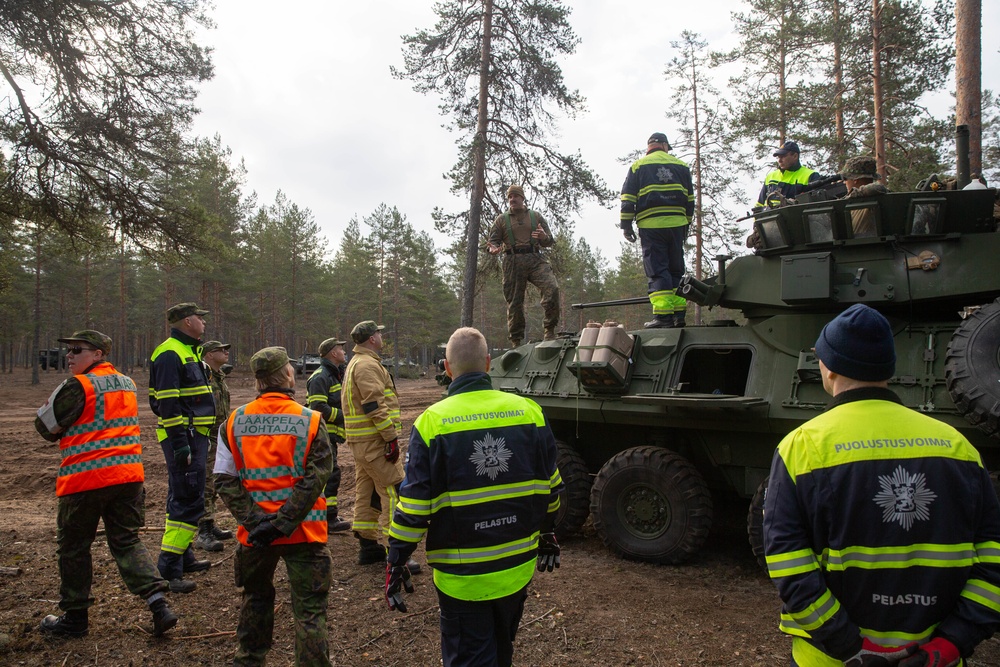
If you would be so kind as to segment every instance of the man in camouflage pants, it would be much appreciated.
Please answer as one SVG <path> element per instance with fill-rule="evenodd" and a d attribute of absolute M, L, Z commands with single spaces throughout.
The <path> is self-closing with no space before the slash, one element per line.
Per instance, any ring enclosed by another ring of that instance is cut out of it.
<path fill-rule="evenodd" d="M 38 411 L 34 427 L 45 440 L 60 443 L 61 462 L 55 488 L 58 499 L 57 534 L 61 616 L 47 615 L 39 625 L 42 633 L 64 637 L 82 637 L 89 632 L 88 608 L 95 602 L 91 591 L 93 576 L 91 549 L 99 523 L 103 519 L 109 549 L 128 590 L 144 599 L 153 614 L 153 636 L 160 636 L 176 625 L 178 618 L 168 607 L 164 596 L 169 584 L 160 575 L 138 533 L 144 522 L 144 480 L 135 382 L 119 373 L 106 359 L 113 343 L 109 337 L 95 330 L 82 330 L 58 341 L 69 344 L 68 367 L 74 376 L 62 382 Z"/>
<path fill-rule="evenodd" d="M 215 508 L 217 495 L 212 472 L 214 468 L 217 445 L 218 432 L 229 416 L 230 394 L 226 381 L 226 373 L 233 368 L 229 363 L 229 350 L 231 345 L 215 340 L 209 340 L 202 345 L 202 359 L 210 371 L 209 383 L 212 389 L 215 405 L 215 424 L 210 428 L 206 462 L 205 505 L 205 513 L 198 523 L 198 535 L 192 544 L 195 548 L 216 552 L 222 551 L 224 546 L 221 540 L 233 539 L 233 532 L 215 526 Z"/>
<path fill-rule="evenodd" d="M 288 573 L 295 630 L 295 665 L 302 667 L 330 667 L 325 616 L 331 579 L 331 559 L 327 544 L 326 502 L 323 491 L 333 465 L 330 441 L 322 415 L 294 401 L 295 372 L 283 347 L 269 347 L 256 352 L 250 361 L 259 394 L 256 400 L 233 411 L 222 430 L 214 469 L 217 491 L 240 524 L 237 535 L 239 543 L 234 561 L 236 584 L 244 588 L 236 638 L 239 645 L 234 661 L 235 666 L 263 665 L 272 643 L 275 593 L 273 578 L 279 559 L 284 561 Z"/>
<path fill-rule="evenodd" d="M 508 188 L 507 195 L 510 209 L 495 219 L 489 236 L 487 248 L 491 254 L 497 255 L 503 252 L 503 293 L 507 303 L 509 337 L 513 346 L 519 346 L 525 334 L 524 297 L 528 282 L 540 289 L 543 312 L 544 340 L 554 340 L 559 317 L 559 287 L 549 263 L 539 250 L 553 246 L 554 239 L 544 218 L 538 212 L 526 208 L 523 188 L 516 184 Z"/>

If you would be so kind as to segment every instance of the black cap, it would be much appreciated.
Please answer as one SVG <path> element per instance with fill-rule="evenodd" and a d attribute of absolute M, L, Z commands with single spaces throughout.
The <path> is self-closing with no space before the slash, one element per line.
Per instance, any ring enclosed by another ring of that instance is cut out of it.
<path fill-rule="evenodd" d="M 669 144 L 668 140 L 665 134 L 660 132 L 656 132 L 651 135 L 647 141 L 647 144 L 658 143 Z"/>
<path fill-rule="evenodd" d="M 796 142 L 792 141 L 786 141 L 778 150 L 773 153 L 773 156 L 777 157 L 786 155 L 790 153 L 800 153 L 799 147 Z"/>

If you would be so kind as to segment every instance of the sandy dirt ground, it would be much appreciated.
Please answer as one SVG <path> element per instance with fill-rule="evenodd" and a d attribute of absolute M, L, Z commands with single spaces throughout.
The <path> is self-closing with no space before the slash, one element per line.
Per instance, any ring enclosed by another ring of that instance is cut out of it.
<path fill-rule="evenodd" d="M 790 642 L 777 631 L 779 603 L 775 590 L 754 560 L 746 540 L 746 504 L 739 502 L 716 503 L 714 528 L 700 556 L 684 566 L 666 567 L 623 561 L 608 554 L 588 523 L 579 537 L 563 541 L 562 568 L 535 576 L 515 646 L 515 663 L 521 667 L 581 666 L 594 667 L 690 665 L 753 666 L 788 665 Z M 54 483 L 59 462 L 58 447 L 41 439 L 32 428 L 34 413 L 63 376 L 43 372 L 41 385 L 31 386 L 29 372 L 21 370 L 0 376 L 0 566 L 21 569 L 18 575 L 0 577 L 0 665 L 51 666 L 226 665 L 232 662 L 240 596 L 232 581 L 233 541 L 227 541 L 224 552 L 209 554 L 213 568 L 190 576 L 199 584 L 195 594 L 171 596 L 170 605 L 182 618 L 167 638 L 155 639 L 149 635 L 150 617 L 142 601 L 127 592 L 102 537 L 93 544 L 96 604 L 90 611 L 90 633 L 86 638 L 61 640 L 43 637 L 36 628 L 44 615 L 57 612 L 59 581 L 56 559 Z M 440 665 L 437 603 L 429 573 L 415 576 L 416 592 L 407 598 L 409 614 L 388 611 L 383 598 L 384 570 L 379 566 L 357 566 L 357 541 L 348 533 L 330 535 L 334 577 L 327 616 L 331 661 L 339 666 L 420 667 Z M 165 466 L 154 432 L 155 421 L 142 390 L 140 400 L 147 496 L 147 528 L 142 537 L 155 561 L 158 554 L 166 495 Z M 283 567 L 276 576 L 278 610 L 269 665 L 293 665 L 293 638 L 290 596 Z M 419 412 L 442 394 L 432 379 L 400 382 L 404 424 L 407 429 Z M 340 455 L 344 481 L 340 492 L 342 515 L 353 516 L 354 472 L 350 454 L 341 446 Z M 1000 636 L 981 645 L 970 667 L 1000 667 Z M 234 407 L 254 398 L 250 378 L 236 374 L 230 378 Z M 219 524 L 234 529 L 236 523 L 219 502 Z M 142 371 L 132 374 L 140 389 L 149 385 Z M 423 547 L 414 556 L 423 563 Z"/>

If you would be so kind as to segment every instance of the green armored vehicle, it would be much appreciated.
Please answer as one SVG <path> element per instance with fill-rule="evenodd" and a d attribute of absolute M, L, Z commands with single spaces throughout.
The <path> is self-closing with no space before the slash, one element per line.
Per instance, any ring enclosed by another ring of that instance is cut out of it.
<path fill-rule="evenodd" d="M 750 501 L 748 520 L 751 545 L 760 558 L 762 504 L 773 451 L 784 435 L 825 408 L 827 402 L 812 347 L 823 325 L 853 303 L 864 303 L 881 311 L 894 327 L 898 361 L 890 386 L 908 406 L 957 427 L 977 446 L 991 472 L 1000 469 L 1000 241 L 994 218 L 995 189 L 890 193 L 868 199 L 822 200 L 771 210 L 757 216 L 754 225 L 762 245 L 753 255 L 719 259 L 718 275 L 702 282 L 686 277 L 679 291 L 696 304 L 740 310 L 741 321 L 725 320 L 702 326 L 629 332 L 621 351 L 609 349 L 611 360 L 585 360 L 601 346 L 580 345 L 580 335 L 513 348 L 494 361 L 491 371 L 495 388 L 530 397 L 541 405 L 560 444 L 560 468 L 567 487 L 557 531 L 565 535 L 580 528 L 590 513 L 602 542 L 622 557 L 660 563 L 679 563 L 698 551 L 712 527 L 712 495 L 729 493 Z"/>

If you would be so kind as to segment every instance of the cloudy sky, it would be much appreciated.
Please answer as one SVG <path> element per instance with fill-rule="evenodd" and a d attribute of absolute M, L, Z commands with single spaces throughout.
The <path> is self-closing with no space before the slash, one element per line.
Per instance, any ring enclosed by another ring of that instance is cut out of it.
<path fill-rule="evenodd" d="M 316 0 L 216 0 L 213 16 L 217 26 L 200 39 L 214 48 L 215 78 L 201 89 L 195 132 L 203 136 L 219 135 L 248 169 L 248 189 L 256 191 L 259 203 L 272 203 L 279 188 L 297 205 L 311 210 L 334 251 L 351 217 L 365 218 L 381 203 L 397 207 L 415 228 L 433 232 L 430 214 L 435 205 L 459 211 L 468 203 L 451 195 L 443 175 L 456 161 L 455 137 L 441 126 L 447 121 L 437 111 L 438 98 L 414 93 L 409 81 L 393 79 L 389 67 L 402 65 L 400 36 L 433 27 L 436 19 L 429 0 L 371 0 L 367 2 Z M 675 137 L 677 129 L 665 119 L 671 89 L 661 73 L 674 54 L 669 44 L 685 29 L 699 33 L 714 50 L 736 46 L 729 19 L 731 11 L 745 11 L 739 0 L 718 0 L 688 4 L 660 0 L 572 0 L 570 22 L 581 41 L 575 54 L 560 62 L 567 84 L 587 97 L 587 112 L 560 124 L 559 149 L 566 154 L 578 151 L 611 188 L 619 189 L 626 169 L 617 159 L 642 145 L 653 130 Z M 617 211 L 589 205 L 578 220 L 575 231 L 610 259 L 616 257 L 618 248 Z M 1000 57 L 984 38 L 983 87 L 1000 91 Z M 983 2 L 983 26 L 1000 25 L 1000 2 Z"/>

